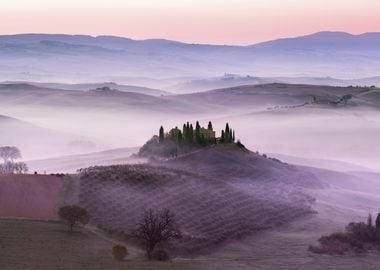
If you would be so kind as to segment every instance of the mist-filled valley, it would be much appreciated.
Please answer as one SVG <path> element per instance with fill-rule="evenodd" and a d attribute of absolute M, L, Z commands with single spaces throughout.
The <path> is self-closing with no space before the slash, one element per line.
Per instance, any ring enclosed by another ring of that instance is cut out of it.
<path fill-rule="evenodd" d="M 0 269 L 6 269 L 203 269 L 358 269 L 379 269 L 380 216 L 376 217 L 380 208 L 380 120 L 379 33 L 355 35 L 335 32 L 323 32 L 307 36 L 272 41 L 249 46 L 226 46 L 189 44 L 165 40 L 135 40 L 110 36 L 28 35 L 0 36 L 0 250 Z"/>
<path fill-rule="evenodd" d="M 67 90 L 39 87 L 28 84 L 4 84 L 0 85 L 1 124 L 2 130 L 1 137 L 3 144 L 16 145 L 21 148 L 26 160 L 94 152 L 110 149 L 128 147 L 139 147 L 153 135 L 158 133 L 157 126 L 171 127 L 178 126 L 183 122 L 198 120 L 203 123 L 213 121 L 220 131 L 226 121 L 237 128 L 237 137 L 243 141 L 248 148 L 259 152 L 282 154 L 307 158 L 343 161 L 378 170 L 380 147 L 376 139 L 380 128 L 379 118 L 380 94 L 378 88 L 334 87 L 276 84 L 245 86 L 181 95 L 154 96 L 108 88 L 81 90 Z M 340 104 L 332 104 L 346 95 L 352 95 L 351 99 Z"/>

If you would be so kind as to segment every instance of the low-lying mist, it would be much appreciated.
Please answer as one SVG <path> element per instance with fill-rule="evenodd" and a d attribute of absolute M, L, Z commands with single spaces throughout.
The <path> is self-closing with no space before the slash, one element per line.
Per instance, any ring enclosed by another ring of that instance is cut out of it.
<path fill-rule="evenodd" d="M 291 107 L 311 101 L 313 94 L 335 100 L 348 91 L 364 91 L 364 89 L 311 87 L 290 86 L 286 88 L 273 85 L 273 87 L 247 87 L 249 94 L 245 89 L 214 91 L 201 94 L 180 95 L 164 97 L 152 97 L 147 95 L 93 94 L 83 91 L 81 95 L 76 91 L 60 90 L 47 90 L 39 91 L 35 90 L 7 92 L 0 91 L 0 114 L 14 118 L 10 120 L 0 119 L 1 132 L 0 137 L 0 145 L 14 145 L 20 148 L 26 160 L 73 154 L 94 152 L 109 149 L 125 147 L 139 147 L 157 133 L 161 124 L 167 132 L 176 125 L 181 129 L 183 123 L 189 121 L 194 124 L 198 119 L 203 127 L 211 120 L 218 136 L 227 121 L 235 129 L 237 138 L 251 150 L 266 153 L 275 153 L 310 158 L 339 160 L 356 164 L 373 169 L 380 170 L 380 145 L 377 138 L 380 133 L 380 113 L 377 103 L 372 97 L 377 90 L 371 90 L 371 99 L 366 99 L 358 94 L 344 106 L 316 105 L 311 104 L 301 107 Z"/>

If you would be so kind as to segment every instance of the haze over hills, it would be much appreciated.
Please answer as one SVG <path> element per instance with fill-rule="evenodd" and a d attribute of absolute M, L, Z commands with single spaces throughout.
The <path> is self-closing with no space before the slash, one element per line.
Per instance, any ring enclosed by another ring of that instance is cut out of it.
<path fill-rule="evenodd" d="M 380 54 L 377 49 L 380 45 L 380 33 L 370 33 L 357 36 L 338 32 L 323 32 L 302 37 L 278 40 L 249 46 L 227 46 L 192 44 L 163 40 L 133 40 L 125 38 L 105 36 L 100 37 L 40 34 L 24 34 L 9 36 L 0 36 L 0 54 L 2 61 L 0 68 L 2 74 L 0 80 L 23 80 L 46 81 L 46 77 L 51 81 L 79 82 L 98 81 L 116 81 L 110 78 L 118 78 L 117 83 L 126 83 L 129 77 L 169 78 L 184 76 L 209 77 L 224 73 L 249 74 L 262 77 L 283 76 L 296 76 L 352 78 L 371 77 L 378 75 Z"/>
<path fill-rule="evenodd" d="M 75 153 L 93 150 L 97 148 L 94 142 L 83 136 L 71 134 L 40 127 L 30 123 L 6 116 L 0 114 L 0 146 L 7 146 L 5 145 L 18 146 L 22 151 L 25 156 L 31 158 L 39 155 L 37 153 L 44 152 L 45 156 L 51 156 L 58 152 L 71 153 Z"/>
<path fill-rule="evenodd" d="M 237 139 L 241 139 L 249 149 L 257 149 L 261 152 L 277 153 L 315 159 L 326 159 L 339 160 L 378 170 L 378 165 L 380 149 L 377 143 L 377 135 L 380 129 L 379 117 L 380 97 L 378 88 L 317 86 L 305 85 L 271 84 L 241 86 L 183 95 L 153 96 L 136 93 L 104 90 L 90 91 L 64 90 L 44 88 L 26 84 L 2 84 L 0 88 L 0 113 L 24 120 L 37 125 L 87 138 L 101 148 L 79 152 L 85 153 L 114 148 L 140 146 L 158 131 L 159 126 L 173 127 L 185 121 L 199 121 L 206 124 L 210 119 L 218 127 L 223 127 L 227 121 L 239 130 Z M 45 148 L 41 148 L 38 155 L 27 159 L 43 159 L 47 157 L 73 154 L 56 150 L 52 155 L 46 155 Z M 20 139 L 20 146 L 23 138 L 19 135 L 14 137 Z M 48 147 L 49 151 L 54 151 L 55 147 Z"/>
<path fill-rule="evenodd" d="M 212 90 L 222 88 L 226 88 L 247 85 L 255 85 L 275 83 L 292 84 L 317 85 L 320 86 L 339 86 L 343 87 L 350 86 L 380 86 L 380 76 L 357 79 L 339 79 L 331 77 L 260 77 L 248 75 L 228 74 L 224 74 L 223 76 L 219 76 L 206 78 L 200 78 L 189 80 L 183 80 L 173 85 L 164 87 L 163 88 L 175 93 L 191 93 Z"/>

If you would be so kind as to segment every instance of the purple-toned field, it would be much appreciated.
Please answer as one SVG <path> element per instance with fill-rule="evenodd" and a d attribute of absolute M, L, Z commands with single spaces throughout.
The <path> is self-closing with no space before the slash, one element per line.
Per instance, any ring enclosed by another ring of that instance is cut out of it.
<path fill-rule="evenodd" d="M 56 209 L 60 201 L 60 194 L 63 183 L 62 179 L 54 176 L 36 175 L 20 175 L 8 176 L 0 175 L 0 217 L 14 217 L 38 219 L 55 219 L 56 215 Z"/>

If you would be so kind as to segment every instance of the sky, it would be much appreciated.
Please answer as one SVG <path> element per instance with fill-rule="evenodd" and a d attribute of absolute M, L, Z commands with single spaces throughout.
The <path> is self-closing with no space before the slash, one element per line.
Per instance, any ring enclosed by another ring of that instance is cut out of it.
<path fill-rule="evenodd" d="M 279 38 L 299 36 L 321 31 L 343 31 L 355 34 L 380 31 L 380 0 L 374 0 L 62 0 L 0 0 L 0 34 L 33 33 L 55 33 L 101 35 L 114 35 L 128 37 L 136 39 L 161 38 L 193 43 L 226 44 L 246 45 Z"/>

